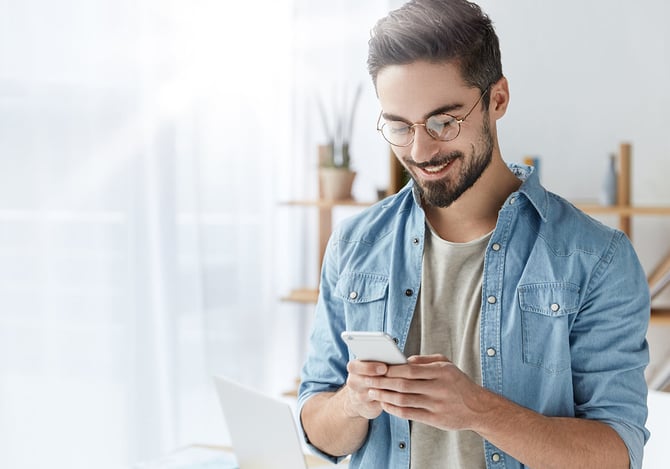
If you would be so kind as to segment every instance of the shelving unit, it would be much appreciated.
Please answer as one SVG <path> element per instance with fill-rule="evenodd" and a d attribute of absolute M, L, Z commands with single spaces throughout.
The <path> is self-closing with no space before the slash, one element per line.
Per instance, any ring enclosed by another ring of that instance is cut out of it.
<path fill-rule="evenodd" d="M 651 324 L 660 325 L 665 325 L 670 326 L 670 308 L 652 308 L 651 320 Z"/>
<path fill-rule="evenodd" d="M 670 216 L 670 206 L 635 206 L 631 204 L 631 175 L 632 147 L 630 143 L 625 142 L 620 144 L 618 159 L 617 199 L 617 206 L 606 206 L 595 204 L 574 204 L 584 212 L 594 215 L 614 216 L 618 218 L 618 226 L 628 237 L 632 242 L 633 238 L 632 227 L 632 218 L 636 216 Z M 670 284 L 670 250 L 658 263 L 648 276 L 652 300 Z M 670 308 L 656 308 L 652 307 L 651 324 L 670 324 Z"/>
<path fill-rule="evenodd" d="M 333 210 L 337 207 L 359 207 L 363 208 L 372 205 L 375 201 L 358 201 L 353 199 L 343 200 L 332 200 L 317 199 L 313 200 L 304 200 L 290 201 L 283 204 L 287 206 L 313 208 L 318 209 L 318 259 L 317 272 L 320 272 L 327 243 L 333 228 Z M 389 185 L 387 189 L 387 195 L 393 194 L 400 190 L 407 181 L 403 168 L 393 152 L 389 147 L 388 161 L 389 167 Z M 316 285 L 312 287 L 303 287 L 292 290 L 288 294 L 280 299 L 283 301 L 307 304 L 317 303 L 318 289 Z"/>
<path fill-rule="evenodd" d="M 318 209 L 318 247 L 319 251 L 317 271 L 320 271 L 327 243 L 332 230 L 333 209 L 339 206 L 360 207 L 370 206 L 373 202 L 362 202 L 351 199 L 334 201 L 324 200 L 298 201 L 289 201 L 284 205 L 299 207 L 310 207 Z M 287 301 L 307 304 L 316 303 L 318 296 L 318 288 L 314 287 L 305 287 L 292 290 L 287 296 L 281 298 L 282 301 Z"/>
<path fill-rule="evenodd" d="M 576 206 L 585 212 L 591 214 L 597 214 L 617 216 L 621 218 L 621 219 L 630 218 L 637 215 L 660 216 L 670 216 L 670 206 L 604 206 L 596 204 L 583 204 L 577 203 Z M 630 233 L 630 229 L 624 230 L 624 232 Z"/>
<path fill-rule="evenodd" d="M 670 216 L 670 206 L 632 206 L 631 201 L 631 145 L 623 142 L 620 146 L 618 162 L 619 168 L 617 186 L 617 206 L 607 206 L 591 203 L 575 203 L 577 207 L 589 214 L 617 217 L 618 221 L 618 226 L 632 241 L 632 218 L 639 216 Z M 284 205 L 299 207 L 311 207 L 318 210 L 318 238 L 319 242 L 318 271 L 320 270 L 327 242 L 332 230 L 333 209 L 338 206 L 346 206 L 365 207 L 370 205 L 374 202 L 363 202 L 352 200 L 333 201 L 321 200 L 312 200 L 308 201 L 290 201 Z M 658 295 L 670 282 L 670 250 L 667 255 L 662 258 L 648 276 L 652 298 Z M 281 300 L 286 301 L 307 304 L 316 303 L 318 295 L 318 287 L 305 287 L 293 290 Z M 400 189 L 404 182 L 401 165 L 391 152 L 390 157 L 390 179 L 389 193 L 393 193 Z M 670 308 L 652 308 L 652 323 L 670 325 Z"/>
<path fill-rule="evenodd" d="M 633 206 L 627 205 L 607 206 L 603 206 L 595 204 L 578 204 L 575 205 L 585 212 L 592 215 L 600 215 L 618 217 L 619 221 L 619 228 L 632 240 L 632 236 L 631 219 L 636 216 L 670 216 L 670 206 Z M 662 258 L 648 276 L 648 280 L 650 287 L 652 299 L 654 298 L 664 290 L 670 277 L 670 251 L 666 256 Z M 652 307 L 652 312 L 651 321 L 655 324 L 665 324 L 670 325 L 670 308 L 658 308 Z"/>

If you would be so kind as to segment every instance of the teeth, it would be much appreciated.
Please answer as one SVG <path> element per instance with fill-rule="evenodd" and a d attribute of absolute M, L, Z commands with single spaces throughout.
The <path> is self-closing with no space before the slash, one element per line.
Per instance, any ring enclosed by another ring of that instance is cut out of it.
<path fill-rule="evenodd" d="M 424 170 L 429 173 L 437 173 L 443 169 L 447 166 L 447 164 L 443 164 L 445 165 L 442 165 L 434 167 L 425 167 Z"/>

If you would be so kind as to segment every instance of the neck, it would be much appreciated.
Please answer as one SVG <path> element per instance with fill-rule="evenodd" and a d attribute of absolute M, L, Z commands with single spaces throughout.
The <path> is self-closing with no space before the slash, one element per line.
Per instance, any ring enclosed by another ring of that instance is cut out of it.
<path fill-rule="evenodd" d="M 511 172 L 498 153 L 493 157 L 492 161 L 475 184 L 453 203 L 448 207 L 444 208 L 425 205 L 425 210 L 428 220 L 439 236 L 447 241 L 459 243 L 467 242 L 480 238 L 494 229 L 498 218 L 498 213 L 508 196 L 520 187 L 521 181 Z"/>

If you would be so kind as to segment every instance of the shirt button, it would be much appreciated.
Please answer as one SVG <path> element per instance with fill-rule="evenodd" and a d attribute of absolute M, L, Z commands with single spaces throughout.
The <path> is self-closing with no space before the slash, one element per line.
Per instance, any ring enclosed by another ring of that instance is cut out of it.
<path fill-rule="evenodd" d="M 552 303 L 550 307 L 553 312 L 555 312 L 559 311 L 560 307 L 558 304 L 554 303 L 553 305 Z"/>
<path fill-rule="evenodd" d="M 501 458 L 500 454 L 498 453 L 493 453 L 491 457 L 492 461 L 495 462 L 499 462 Z"/>
<path fill-rule="evenodd" d="M 409 297 L 413 295 L 413 291 L 412 289 L 408 289 L 406 290 L 405 291 L 405 295 Z"/>
<path fill-rule="evenodd" d="M 512 197 L 509 202 L 512 206 L 516 201 L 516 197 Z"/>
<path fill-rule="evenodd" d="M 496 354 L 496 350 L 493 348 L 488 348 L 486 351 L 487 356 L 492 357 L 494 357 Z"/>
<path fill-rule="evenodd" d="M 404 442 L 400 442 L 398 445 L 399 449 L 404 450 L 406 447 L 406 443 Z"/>
<path fill-rule="evenodd" d="M 487 302 L 490 304 L 495 304 L 497 300 L 495 296 L 490 296 L 487 298 Z"/>
<path fill-rule="evenodd" d="M 418 245 L 420 241 L 419 238 L 416 237 L 412 239 L 412 243 L 415 245 Z"/>
<path fill-rule="evenodd" d="M 349 298 L 353 300 L 354 300 L 358 297 L 358 293 L 355 291 L 351 291 L 349 295 Z"/>
<path fill-rule="evenodd" d="M 495 242 L 492 246 L 493 251 L 499 251 L 501 248 L 500 244 L 496 243 Z"/>

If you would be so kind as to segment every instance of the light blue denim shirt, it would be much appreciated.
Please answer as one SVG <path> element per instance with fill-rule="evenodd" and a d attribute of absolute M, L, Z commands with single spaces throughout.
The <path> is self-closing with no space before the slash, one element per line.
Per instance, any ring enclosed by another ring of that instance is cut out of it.
<path fill-rule="evenodd" d="M 644 427 L 647 415 L 644 371 L 649 359 L 646 338 L 650 309 L 649 291 L 645 275 L 628 237 L 582 213 L 567 201 L 543 188 L 529 166 L 509 165 L 516 175 L 524 181 L 519 190 L 509 196 L 501 209 L 485 255 L 481 308 L 480 343 L 483 386 L 518 404 L 548 416 L 576 417 L 601 421 L 615 429 L 628 447 L 631 468 L 640 468 L 648 432 Z M 405 346 L 420 287 L 425 224 L 425 216 L 411 182 L 399 192 L 339 225 L 327 245 L 308 356 L 303 368 L 298 407 L 316 393 L 337 390 L 346 382 L 349 353 L 339 334 L 345 330 L 386 331 Z M 410 468 L 410 427 L 408 421 L 383 413 L 371 422 L 367 439 L 351 459 L 351 468 Z M 522 464 L 485 440 L 484 449 L 488 468 L 522 468 Z"/>

